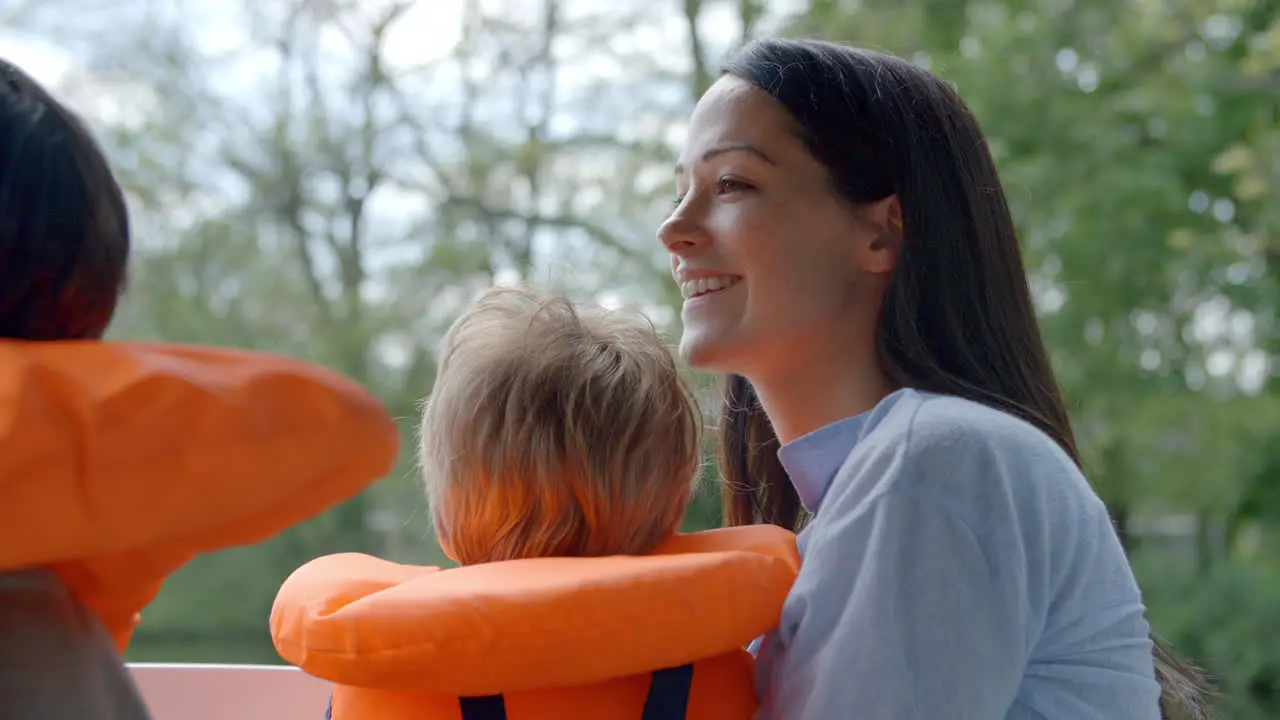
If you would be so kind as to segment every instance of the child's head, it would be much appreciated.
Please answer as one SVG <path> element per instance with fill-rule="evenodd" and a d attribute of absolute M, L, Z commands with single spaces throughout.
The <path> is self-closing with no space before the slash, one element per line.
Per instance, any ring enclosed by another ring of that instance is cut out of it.
<path fill-rule="evenodd" d="M 443 340 L 437 379 L 423 415 L 421 458 L 437 534 L 446 551 L 461 564 L 544 556 L 593 556 L 646 553 L 677 528 L 689 501 L 700 460 L 700 414 L 669 350 L 646 319 L 548 296 L 526 288 L 491 289 L 453 324 Z"/>
<path fill-rule="evenodd" d="M 15 66 L 0 59 L 0 338 L 39 340 L 96 338 L 102 335 L 111 320 L 124 283 L 129 244 L 129 225 L 124 197 L 95 141 L 79 119 Z"/>

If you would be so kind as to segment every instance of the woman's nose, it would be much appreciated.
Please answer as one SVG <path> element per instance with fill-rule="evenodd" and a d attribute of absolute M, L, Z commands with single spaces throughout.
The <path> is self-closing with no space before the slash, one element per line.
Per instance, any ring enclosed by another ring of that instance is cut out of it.
<path fill-rule="evenodd" d="M 705 232 L 699 225 L 689 217 L 685 208 L 678 208 L 659 228 L 657 234 L 658 241 L 671 253 L 675 255 L 682 255 L 705 244 L 707 240 Z"/>

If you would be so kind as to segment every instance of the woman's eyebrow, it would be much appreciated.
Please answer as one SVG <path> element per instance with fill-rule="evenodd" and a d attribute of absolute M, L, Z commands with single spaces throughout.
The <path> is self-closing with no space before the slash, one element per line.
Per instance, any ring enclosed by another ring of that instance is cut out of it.
<path fill-rule="evenodd" d="M 719 155 L 732 152 L 746 152 L 772 165 L 776 165 L 775 161 L 760 149 L 748 143 L 726 143 L 711 147 L 702 153 L 698 162 L 705 162 Z M 683 173 L 686 167 L 681 163 L 677 163 L 674 170 L 677 175 Z"/>

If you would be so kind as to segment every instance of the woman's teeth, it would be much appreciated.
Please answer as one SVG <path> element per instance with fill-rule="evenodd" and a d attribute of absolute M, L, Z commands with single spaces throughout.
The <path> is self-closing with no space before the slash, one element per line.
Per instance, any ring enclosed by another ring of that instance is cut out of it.
<path fill-rule="evenodd" d="M 741 278 L 729 276 L 700 278 L 680 283 L 680 289 L 685 300 L 726 289 L 736 284 Z"/>

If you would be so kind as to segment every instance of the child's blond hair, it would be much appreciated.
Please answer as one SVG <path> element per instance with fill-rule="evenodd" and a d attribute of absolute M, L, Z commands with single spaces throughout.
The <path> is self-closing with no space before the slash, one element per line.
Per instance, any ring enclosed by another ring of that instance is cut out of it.
<path fill-rule="evenodd" d="M 463 564 L 542 556 L 594 556 L 647 553 L 679 525 L 691 496 L 700 461 L 701 415 L 671 353 L 646 318 L 575 303 L 524 287 L 490 289 L 452 325 L 443 340 L 434 392 L 426 402 L 421 427 L 421 460 L 437 536 L 449 556 Z"/>

